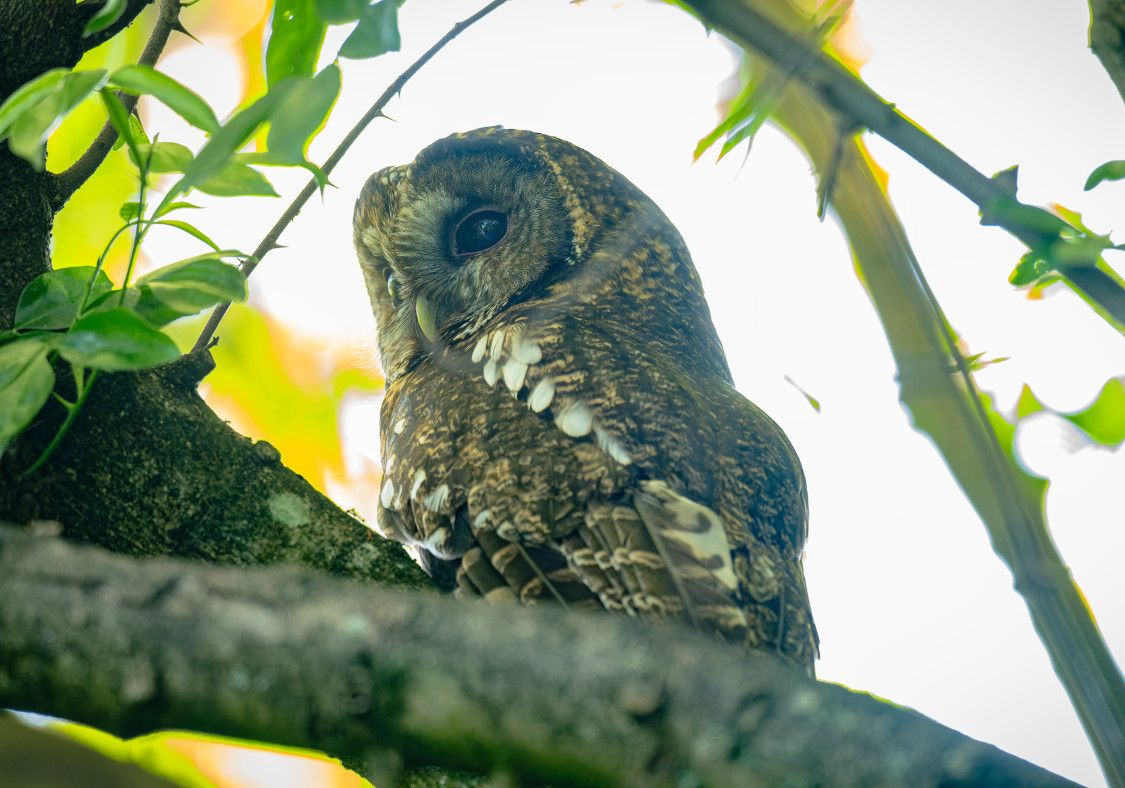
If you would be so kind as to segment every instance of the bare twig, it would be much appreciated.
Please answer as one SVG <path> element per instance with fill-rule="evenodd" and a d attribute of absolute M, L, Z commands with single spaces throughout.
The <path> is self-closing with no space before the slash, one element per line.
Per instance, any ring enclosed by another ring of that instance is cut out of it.
<path fill-rule="evenodd" d="M 95 139 L 78 160 L 64 171 L 53 176 L 53 206 L 57 210 L 88 180 L 108 155 L 119 136 L 111 123 L 107 121 Z M 172 31 L 177 29 L 180 6 L 179 0 L 161 0 L 158 17 L 148 41 L 138 61 L 139 64 L 151 66 L 155 64 L 164 48 Z M 134 110 L 139 97 L 135 95 L 119 94 L 122 102 L 130 113 Z"/>
<path fill-rule="evenodd" d="M 1089 0 L 1091 19 L 1089 34 L 1090 48 L 1099 59 L 1125 101 L 1125 0 Z"/>
<path fill-rule="evenodd" d="M 125 736 L 176 727 L 319 749 L 354 759 L 389 749 L 407 763 L 435 763 L 482 772 L 503 768 L 521 785 L 593 786 L 756 785 L 1071 785 L 1064 779 L 902 708 L 835 685 L 816 683 L 764 651 L 749 653 L 672 625 L 644 626 L 623 616 L 573 613 L 547 604 L 534 609 L 479 604 L 358 584 L 291 566 L 253 569 L 168 560 L 139 560 L 0 525 L 0 705 L 68 717 Z"/>
<path fill-rule="evenodd" d="M 1016 212 L 994 212 L 995 205 L 1015 199 L 1010 185 L 986 176 L 932 137 L 835 60 L 818 51 L 810 51 L 809 64 L 794 76 L 808 86 L 826 104 L 852 124 L 869 130 L 888 140 L 968 198 L 980 208 L 987 222 L 1001 227 L 1033 249 L 1043 248 L 1055 238 L 1030 223 L 1013 218 Z M 747 0 L 685 0 L 708 24 L 720 30 L 743 46 L 759 51 L 775 63 L 784 63 L 793 50 L 810 50 L 810 42 L 784 27 Z M 1120 331 L 1125 332 L 1125 289 L 1114 274 L 1098 266 L 1060 265 L 1056 267 L 1071 286 L 1100 314 Z M 1034 208 L 1016 204 L 1030 212 Z"/>
<path fill-rule="evenodd" d="M 143 10 L 155 0 L 127 0 L 126 6 L 120 17 L 107 27 L 84 38 L 82 43 L 84 50 L 88 51 L 107 41 L 130 25 Z M 80 13 L 87 12 L 91 18 L 104 4 L 104 0 L 87 0 L 78 4 L 77 9 Z"/>
<path fill-rule="evenodd" d="M 371 122 L 381 115 L 383 109 L 401 90 L 409 79 L 437 53 L 465 30 L 506 2 L 508 0 L 494 0 L 469 17 L 457 24 L 398 76 L 349 132 L 321 167 L 324 173 L 329 174 Z M 246 276 L 250 275 L 264 256 L 274 249 L 283 231 L 296 217 L 304 205 L 318 189 L 315 177 L 301 191 L 258 245 L 250 257 L 241 264 L 241 269 Z M 198 350 L 209 345 L 219 324 L 230 307 L 230 302 L 219 305 L 213 311 L 195 344 L 193 350 Z"/>

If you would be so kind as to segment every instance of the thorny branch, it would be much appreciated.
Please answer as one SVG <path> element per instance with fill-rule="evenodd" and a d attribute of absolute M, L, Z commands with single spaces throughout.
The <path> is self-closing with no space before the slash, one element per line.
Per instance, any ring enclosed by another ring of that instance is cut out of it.
<path fill-rule="evenodd" d="M 78 160 L 64 171 L 54 176 L 53 206 L 57 211 L 91 177 L 111 150 L 118 136 L 112 124 L 107 120 L 98 135 Z M 160 0 L 159 14 L 151 34 L 139 59 L 138 64 L 154 66 L 167 42 L 172 31 L 179 27 L 180 0 Z M 130 113 L 135 109 L 139 97 L 131 94 L 120 94 L 121 101 Z"/>
<path fill-rule="evenodd" d="M 493 0 L 489 4 L 456 25 L 398 76 L 344 138 L 325 162 L 322 169 L 325 174 L 330 174 L 346 153 L 371 122 L 381 115 L 384 108 L 402 89 L 409 79 L 443 48 L 465 30 L 506 2 L 508 0 Z M 318 189 L 315 177 L 305 186 L 254 250 L 251 256 L 242 263 L 240 268 L 247 277 L 251 274 L 263 257 L 276 247 L 281 234 L 296 217 L 304 205 Z M 223 303 L 213 310 L 192 350 L 199 350 L 209 345 L 219 324 L 230 307 L 230 303 Z"/>
<path fill-rule="evenodd" d="M 787 29 L 749 0 L 683 0 L 705 21 L 744 46 L 760 52 L 776 63 L 784 63 L 796 51 L 807 51 L 807 59 L 793 76 L 815 92 L 819 99 L 857 128 L 865 128 L 889 141 L 964 195 L 980 208 L 983 222 L 1001 227 L 1034 250 L 1048 245 L 1053 238 L 1032 221 L 1021 221 L 1022 212 L 1036 212 L 1034 208 L 1015 202 L 1014 180 L 987 177 L 931 136 L 835 60 L 816 50 L 801 36 Z M 1125 333 L 1125 288 L 1114 274 L 1094 265 L 1060 265 L 1057 270 L 1114 327 Z M 1014 205 L 1018 210 L 995 210 L 1001 204 Z"/>

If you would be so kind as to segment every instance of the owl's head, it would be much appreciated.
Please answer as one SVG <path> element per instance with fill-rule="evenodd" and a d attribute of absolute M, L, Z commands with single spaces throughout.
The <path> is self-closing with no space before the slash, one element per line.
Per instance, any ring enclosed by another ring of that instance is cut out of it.
<path fill-rule="evenodd" d="M 614 299 L 636 295 L 633 305 L 617 304 L 618 317 L 632 319 L 643 332 L 646 320 L 659 321 L 666 329 L 669 315 L 695 312 L 685 329 L 714 335 L 697 276 L 677 231 L 655 205 L 624 177 L 587 152 L 563 140 L 532 132 L 491 127 L 449 136 L 426 147 L 411 164 L 381 169 L 367 180 L 353 213 L 354 239 L 376 319 L 382 367 L 389 384 L 437 347 L 472 342 L 478 332 L 509 309 L 531 302 L 557 314 L 603 293 Z M 674 303 L 663 303 L 635 291 L 645 283 L 662 281 Z M 647 254 L 631 253 L 643 247 Z"/>

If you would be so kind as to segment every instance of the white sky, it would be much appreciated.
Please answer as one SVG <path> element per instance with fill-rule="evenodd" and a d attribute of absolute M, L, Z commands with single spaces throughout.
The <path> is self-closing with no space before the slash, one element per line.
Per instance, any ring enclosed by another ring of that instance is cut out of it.
<path fill-rule="evenodd" d="M 647 2 L 514 0 L 437 56 L 386 110 L 397 122 L 377 121 L 331 177 L 339 188 L 306 209 L 251 281 L 256 305 L 314 335 L 373 344 L 374 327 L 350 239 L 351 204 L 367 175 L 388 164 L 407 162 L 426 144 L 451 132 L 496 124 L 550 133 L 584 146 L 634 181 L 672 217 L 693 252 L 739 388 L 783 425 L 801 455 L 808 478 L 812 515 L 806 569 L 823 652 L 818 675 L 913 707 L 941 722 L 1082 782 L 1099 785 L 1104 780 L 1005 568 L 989 547 L 986 532 L 928 440 L 911 430 L 897 401 L 893 362 L 874 312 L 855 275 L 838 225 L 815 219 L 815 184 L 804 157 L 775 130 L 762 131 L 744 168 L 737 154 L 720 163 L 690 161 L 695 142 L 717 121 L 716 97 L 734 62 L 728 47 L 675 7 Z M 872 57 L 862 74 L 873 87 L 986 174 L 1020 163 L 1021 198 L 1079 209 L 1094 230 L 1125 232 L 1125 182 L 1082 193 L 1084 178 L 1098 163 L 1123 156 L 1125 112 L 1110 82 L 1086 47 L 1087 6 L 1083 0 L 857 0 L 856 7 Z M 931 285 L 972 351 L 1012 357 L 977 378 L 1009 410 L 1026 381 L 1047 404 L 1066 411 L 1087 405 L 1107 378 L 1125 373 L 1125 342 L 1066 290 L 1032 303 L 1005 282 L 1022 249 L 1000 230 L 978 226 L 975 207 L 892 147 L 871 139 L 873 154 L 890 172 L 890 189 Z M 1115 655 L 1125 647 L 1125 585 L 1119 568 L 1125 549 L 1125 452 L 1095 448 L 1059 418 L 1039 417 L 1021 432 L 1020 445 L 1029 467 L 1053 478 L 1047 506 L 1057 542 L 1096 613 Z M 481 0 L 430 0 L 402 6 L 403 53 L 344 66 L 344 98 L 310 155 L 319 162 L 389 81 L 455 22 L 475 11 Z M 222 115 L 237 99 L 236 62 L 219 39 L 180 49 L 164 60 L 164 68 L 205 94 Z M 198 216 L 201 227 L 225 247 L 251 248 L 285 205 L 280 200 L 238 199 Z M 376 461 L 376 402 L 351 398 L 344 441 L 354 463 Z M 189 141 L 193 136 L 175 117 L 148 103 L 148 125 L 165 139 Z M 372 513 L 377 492 L 339 484 L 338 502 Z M 157 261 L 183 258 L 175 239 L 154 234 L 149 252 Z M 289 195 L 304 183 L 301 175 L 274 171 L 274 185 Z M 815 413 L 782 375 L 789 375 L 821 401 L 823 413 Z"/>

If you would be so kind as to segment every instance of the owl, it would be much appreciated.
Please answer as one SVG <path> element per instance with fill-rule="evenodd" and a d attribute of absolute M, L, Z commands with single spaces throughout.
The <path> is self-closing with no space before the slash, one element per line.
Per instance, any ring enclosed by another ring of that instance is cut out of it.
<path fill-rule="evenodd" d="M 689 252 L 675 227 L 645 194 L 599 159 L 564 140 L 532 132 L 492 127 L 453 135 L 429 145 L 408 165 L 385 168 L 368 178 L 355 207 L 354 239 L 376 321 L 386 391 L 381 408 L 382 479 L 378 511 L 379 530 L 415 548 L 437 585 L 463 595 L 614 611 L 637 618 L 675 620 L 750 648 L 769 650 L 810 673 L 818 647 L 800 560 L 807 529 L 807 496 L 800 462 L 783 432 L 767 415 L 736 391 Z"/>

